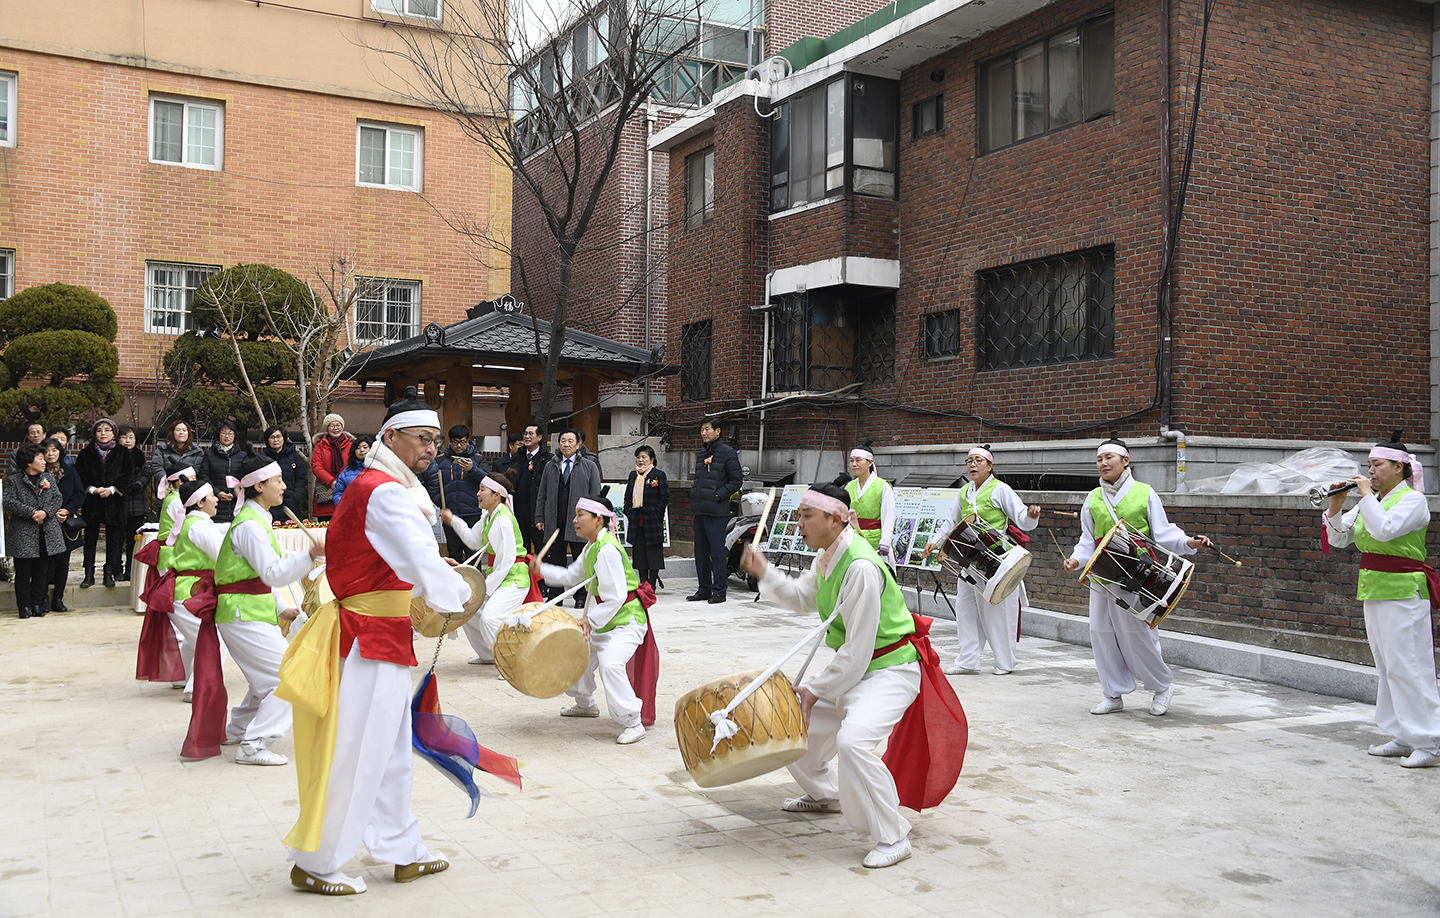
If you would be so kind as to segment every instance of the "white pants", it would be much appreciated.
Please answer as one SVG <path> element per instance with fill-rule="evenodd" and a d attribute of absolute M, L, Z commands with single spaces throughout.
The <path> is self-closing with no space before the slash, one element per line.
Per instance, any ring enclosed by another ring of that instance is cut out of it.
<path fill-rule="evenodd" d="M 314 876 L 326 876 L 337 871 L 356 855 L 362 842 L 376 861 L 404 865 L 430 859 L 410 806 L 413 779 L 411 714 L 410 707 L 411 682 L 409 666 L 363 658 L 356 645 L 343 662 L 339 689 L 337 734 L 334 755 L 329 774 L 321 838 L 316 852 L 291 851 L 289 859 Z"/>
<path fill-rule="evenodd" d="M 1013 670 L 1016 664 L 1015 649 L 1023 584 L 998 603 L 987 603 L 980 589 L 964 581 L 958 581 L 956 593 L 956 625 L 959 647 L 955 662 L 959 668 L 980 669 L 980 653 L 987 641 L 992 649 L 995 669 Z"/>
<path fill-rule="evenodd" d="M 920 691 L 920 664 L 906 663 L 873 671 L 836 701 L 818 700 L 811 711 L 806 755 L 787 767 L 801 789 L 813 799 L 838 799 L 850 825 L 858 831 L 867 832 L 874 843 L 896 843 L 909 836 L 910 824 L 899 812 L 898 792 L 892 775 L 875 750 L 888 736 Z"/>
<path fill-rule="evenodd" d="M 217 624 L 217 629 L 232 657 L 247 679 L 248 690 L 241 703 L 233 707 L 227 733 L 231 737 L 241 737 L 245 746 L 253 749 L 267 749 L 290 729 L 292 722 L 292 705 L 273 694 L 279 683 L 278 668 L 288 643 L 277 626 L 266 622 L 237 621 Z"/>
<path fill-rule="evenodd" d="M 1108 698 L 1118 698 L 1135 690 L 1139 680 L 1149 691 L 1160 692 L 1171 687 L 1174 675 L 1163 660 L 1157 629 L 1153 629 L 1114 602 L 1109 596 L 1092 586 L 1090 590 L 1090 626 L 1092 649 L 1104 696 Z"/>
<path fill-rule="evenodd" d="M 1376 725 L 1402 743 L 1431 753 L 1440 753 L 1440 693 L 1437 689 L 1430 601 L 1419 597 L 1406 600 L 1368 600 L 1363 603 L 1366 629 L 1377 671 Z"/>
<path fill-rule="evenodd" d="M 608 713 L 623 729 L 641 724 L 641 703 L 630 684 L 626 669 L 627 664 L 644 639 L 648 626 L 632 622 L 605 633 L 592 632 L 590 636 L 590 653 L 586 671 L 566 693 L 580 705 L 594 708 L 597 678 L 604 688 Z"/>
<path fill-rule="evenodd" d="M 528 586 L 501 586 L 487 598 L 478 613 L 462 626 L 464 633 L 476 655 L 487 660 L 493 659 L 493 646 L 504 617 L 520 608 L 529 589 Z"/>
<path fill-rule="evenodd" d="M 193 661 L 201 621 L 186 609 L 182 601 L 175 601 L 174 611 L 168 616 L 178 638 L 179 648 L 186 675 L 185 691 L 192 692 L 194 676 Z M 222 665 L 228 655 L 223 638 L 220 641 Z"/>

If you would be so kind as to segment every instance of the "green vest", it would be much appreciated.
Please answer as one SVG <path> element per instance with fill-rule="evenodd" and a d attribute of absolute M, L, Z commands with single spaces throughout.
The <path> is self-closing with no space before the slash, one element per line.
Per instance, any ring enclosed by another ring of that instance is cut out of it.
<path fill-rule="evenodd" d="M 157 572 L 162 574 L 171 569 L 174 547 L 165 545 L 173 526 L 170 515 L 166 509 L 172 501 L 181 503 L 180 514 L 182 521 L 185 515 L 183 503 L 177 488 L 172 486 L 166 493 L 161 502 L 161 510 L 159 518 L 157 537 L 160 545 L 156 567 Z"/>
<path fill-rule="evenodd" d="M 482 532 L 482 537 L 487 548 L 492 548 L 489 537 L 492 525 L 499 519 L 507 519 L 514 532 L 514 542 L 517 553 L 523 550 L 524 541 L 518 521 L 511 510 L 502 503 L 492 512 L 486 514 Z M 508 574 L 499 586 L 511 586 L 528 587 L 530 582 L 528 565 L 523 561 L 516 561 L 511 557 Z M 507 559 L 496 557 L 496 564 L 503 564 Z"/>
<path fill-rule="evenodd" d="M 967 500 L 965 505 L 974 511 L 986 524 L 999 531 L 1004 532 L 1009 524 L 1008 518 L 1004 511 L 993 504 L 993 491 L 1001 482 L 992 474 L 974 496 L 973 504 Z M 974 487 L 973 482 L 966 486 L 967 491 Z"/>
<path fill-rule="evenodd" d="M 1424 572 L 1394 573 L 1361 569 L 1359 573 L 1357 595 L 1359 600 L 1378 600 L 1430 598 Z M 1428 527 L 1418 529 L 1389 541 L 1381 541 L 1368 534 L 1362 514 L 1357 514 L 1354 530 L 1355 545 L 1363 552 L 1390 555 L 1422 561 L 1426 558 L 1426 532 Z M 1387 495 L 1382 505 L 1385 510 L 1391 510 L 1410 488 L 1400 485 Z"/>
<path fill-rule="evenodd" d="M 617 537 L 606 528 L 596 540 L 588 545 L 583 555 L 584 574 L 587 581 L 595 578 L 595 566 L 599 551 L 605 545 L 613 545 L 621 556 L 624 568 L 627 593 L 638 589 L 639 579 L 630 561 Z M 606 633 L 621 625 L 633 622 L 639 624 L 648 624 L 648 618 L 638 599 L 633 599 L 623 603 L 607 624 L 595 630 L 599 633 Z M 597 603 L 601 598 L 592 588 L 592 594 L 596 595 Z"/>
<path fill-rule="evenodd" d="M 215 581 L 217 589 L 221 586 L 258 577 L 258 573 L 231 548 L 231 539 L 238 526 L 244 521 L 255 521 L 263 526 L 277 555 L 283 554 L 271 527 L 269 516 L 263 516 L 248 502 L 235 515 L 223 542 L 215 563 Z M 268 591 L 262 594 L 219 593 L 215 618 L 217 624 L 237 621 L 260 621 L 278 625 L 276 602 L 272 593 Z"/>
<path fill-rule="evenodd" d="M 172 560 L 177 573 L 183 571 L 213 569 L 216 561 L 207 555 L 189 538 L 191 527 L 201 519 L 209 519 L 202 513 L 188 514 L 182 522 L 180 533 L 173 550 Z M 200 579 L 194 576 L 176 576 L 174 601 L 182 602 L 191 598 L 193 588 Z"/>
<path fill-rule="evenodd" d="M 1151 490 L 1149 485 L 1134 480 L 1129 490 L 1116 507 L 1120 517 L 1133 529 L 1148 537 L 1151 533 L 1148 517 L 1148 502 Z M 1103 539 L 1115 526 L 1117 521 L 1106 503 L 1101 488 L 1096 488 L 1089 494 L 1088 505 L 1094 526 L 1094 536 L 1097 541 Z"/>
<path fill-rule="evenodd" d="M 876 480 L 872 483 L 863 496 L 859 495 L 859 483 L 857 479 L 852 479 L 846 483 L 845 487 L 850 497 L 850 507 L 860 519 L 880 520 L 885 482 L 876 475 Z M 881 528 L 869 529 L 856 529 L 873 548 L 878 548 L 882 533 Z"/>
<path fill-rule="evenodd" d="M 828 577 L 820 578 L 816 605 L 823 621 L 834 612 L 841 583 L 850 564 L 859 559 L 869 560 L 878 566 L 884 579 L 879 626 L 874 649 L 886 647 L 913 633 L 915 629 L 913 617 L 906 606 L 899 588 L 889 570 L 874 549 L 864 539 L 852 538 L 850 546 L 835 563 Z M 866 672 L 919 660 L 919 655 L 913 644 L 907 643 L 898 649 L 870 662 Z M 846 635 L 843 618 L 837 616 L 827 630 L 826 644 L 837 651 L 843 645 Z"/>

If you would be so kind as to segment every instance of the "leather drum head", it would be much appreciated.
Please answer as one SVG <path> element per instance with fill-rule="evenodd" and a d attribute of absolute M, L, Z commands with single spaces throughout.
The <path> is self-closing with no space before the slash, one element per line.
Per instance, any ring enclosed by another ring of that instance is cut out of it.
<path fill-rule="evenodd" d="M 478 612 L 486 597 L 486 586 L 483 574 L 475 568 L 463 565 L 454 569 L 472 587 L 472 597 L 464 606 L 461 613 L 448 616 L 433 609 L 423 602 L 423 597 L 412 598 L 410 615 L 413 628 L 424 637 L 438 638 L 460 628 Z"/>

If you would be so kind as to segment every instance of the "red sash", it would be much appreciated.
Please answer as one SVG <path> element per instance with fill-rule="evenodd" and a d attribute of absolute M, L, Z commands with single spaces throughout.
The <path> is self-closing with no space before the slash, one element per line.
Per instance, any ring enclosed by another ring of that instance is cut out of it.
<path fill-rule="evenodd" d="M 1388 554 L 1361 552 L 1360 569 L 1391 573 L 1425 573 L 1432 612 L 1440 608 L 1440 572 L 1421 561 Z"/>
<path fill-rule="evenodd" d="M 857 525 L 860 530 L 877 530 L 881 528 L 881 522 L 879 519 L 861 518 L 857 518 Z"/>
<path fill-rule="evenodd" d="M 148 565 L 145 584 L 140 596 L 146 610 L 138 647 L 136 673 L 136 680 L 156 682 L 177 682 L 185 679 L 184 667 L 176 637 L 168 616 L 173 612 L 175 575 L 172 570 L 161 574 L 155 569 L 161 543 L 153 540 L 135 553 L 135 560 Z"/>
<path fill-rule="evenodd" d="M 628 680 L 642 704 L 641 721 L 644 726 L 652 726 L 656 720 L 656 696 L 659 668 L 659 655 L 653 632 L 653 621 L 649 611 L 656 601 L 653 589 L 648 582 L 642 582 L 636 590 L 627 593 L 625 603 L 636 599 L 646 612 L 649 622 L 643 641 L 626 665 Z"/>
<path fill-rule="evenodd" d="M 271 587 L 267 585 L 257 576 L 253 578 L 221 585 L 215 585 L 216 594 L 264 595 L 272 592 Z"/>
<path fill-rule="evenodd" d="M 898 642 L 876 650 L 872 659 L 879 658 L 909 643 L 914 645 L 920 657 L 921 677 L 920 692 L 892 731 L 883 760 L 895 780 L 900 804 L 917 811 L 939 805 L 953 788 L 958 780 L 968 742 L 968 723 L 959 699 L 941 669 L 939 656 L 930 644 L 928 636 L 932 619 L 912 614 L 916 630 Z"/>
<path fill-rule="evenodd" d="M 214 619 L 217 596 L 212 571 L 203 571 L 188 600 L 184 604 L 187 610 L 201 619 L 193 665 L 194 673 L 191 719 L 181 752 L 182 758 L 195 759 L 217 756 L 226 737 L 225 723 L 228 706 L 228 698 L 224 682 L 218 632 Z"/>

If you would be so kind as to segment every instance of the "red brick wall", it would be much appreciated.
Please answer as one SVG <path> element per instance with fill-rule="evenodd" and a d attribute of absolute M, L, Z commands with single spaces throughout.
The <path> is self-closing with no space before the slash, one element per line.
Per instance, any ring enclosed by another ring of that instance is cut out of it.
<path fill-rule="evenodd" d="M 773 0 L 766 7 L 766 23 L 769 29 L 767 44 L 768 53 L 773 55 L 781 51 L 800 38 L 805 36 L 826 37 L 856 22 L 885 5 L 874 0 L 840 0 L 836 2 L 817 3 L 812 0 Z"/>
<path fill-rule="evenodd" d="M 146 378 L 173 338 L 143 333 L 146 260 L 221 265 L 263 261 L 312 281 L 311 268 L 346 246 L 356 253 L 365 274 L 423 281 L 421 323 L 457 321 L 467 307 L 509 289 L 507 266 L 470 245 L 444 222 L 446 217 L 504 229 L 509 213 L 490 209 L 506 202 L 494 183 L 509 177 L 446 119 L 422 109 L 101 64 L 6 49 L 0 53 L 0 68 L 19 71 L 19 146 L 0 149 L 0 247 L 16 248 L 16 289 L 57 281 L 87 286 L 106 298 L 118 312 L 121 377 Z M 148 95 L 150 91 L 196 95 L 225 102 L 223 173 L 148 162 Z M 356 187 L 356 119 L 424 127 L 423 194 Z"/>

